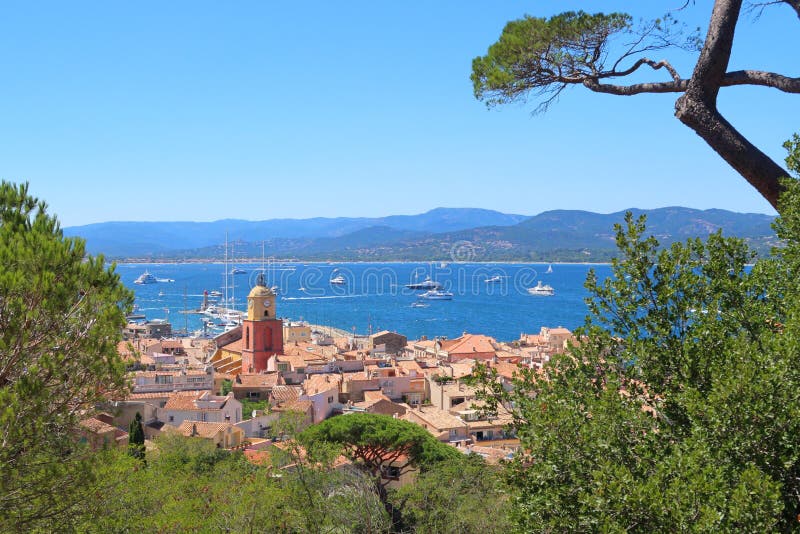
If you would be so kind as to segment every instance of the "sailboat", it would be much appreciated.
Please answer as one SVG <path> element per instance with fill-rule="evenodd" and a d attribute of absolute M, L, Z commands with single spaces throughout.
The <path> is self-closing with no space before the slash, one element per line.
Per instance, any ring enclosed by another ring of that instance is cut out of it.
<path fill-rule="evenodd" d="M 230 272 L 231 275 L 235 275 L 246 274 L 247 272 L 246 270 L 241 268 L 234 265 L 231 269 Z M 231 259 L 234 264 L 235 262 L 235 256 L 233 250 L 233 243 L 231 246 Z M 226 238 L 226 244 L 227 242 L 227 236 Z"/>
<path fill-rule="evenodd" d="M 546 274 L 551 274 L 553 272 L 552 265 L 550 264 L 547 269 L 546 272 Z"/>

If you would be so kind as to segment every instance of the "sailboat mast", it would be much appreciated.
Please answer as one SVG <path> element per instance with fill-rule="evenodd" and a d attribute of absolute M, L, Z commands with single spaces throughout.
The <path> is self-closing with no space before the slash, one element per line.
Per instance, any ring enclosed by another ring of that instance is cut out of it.
<path fill-rule="evenodd" d="M 229 305 L 228 296 L 228 233 L 226 232 L 225 240 L 224 261 L 224 289 L 225 309 Z"/>

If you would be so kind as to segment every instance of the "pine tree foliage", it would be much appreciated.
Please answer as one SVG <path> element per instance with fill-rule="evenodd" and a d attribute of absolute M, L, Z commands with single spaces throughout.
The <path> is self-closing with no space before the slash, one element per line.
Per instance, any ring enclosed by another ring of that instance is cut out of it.
<path fill-rule="evenodd" d="M 526 370 L 517 375 L 512 392 L 505 392 L 490 369 L 481 368 L 475 378 L 482 386 L 481 397 L 505 403 L 512 410 L 525 453 L 517 457 L 507 473 L 514 493 L 512 515 L 519 528 L 526 531 L 741 532 L 797 531 L 800 514 L 800 245 L 800 182 L 787 179 L 776 229 L 785 245 L 750 267 L 752 256 L 743 242 L 716 234 L 704 242 L 695 239 L 660 250 L 656 238 L 646 236 L 645 220 L 631 217 L 615 229 L 620 256 L 612 265 L 613 276 L 602 281 L 592 273 L 587 279 L 589 315 L 578 344 L 539 371 Z M 800 145 L 797 137 L 789 144 L 788 167 L 797 172 Z"/>
<path fill-rule="evenodd" d="M 131 295 L 121 284 L 118 276 L 104 264 L 102 257 L 86 257 L 82 240 L 64 237 L 56 219 L 47 213 L 45 203 L 29 195 L 28 186 L 1 182 L 0 188 L 0 382 L 0 530 L 25 529 L 74 516 L 100 482 L 94 475 L 99 455 L 90 454 L 80 443 L 78 423 L 103 396 L 124 390 L 124 370 L 115 348 L 124 322 L 124 309 L 131 304 Z"/>

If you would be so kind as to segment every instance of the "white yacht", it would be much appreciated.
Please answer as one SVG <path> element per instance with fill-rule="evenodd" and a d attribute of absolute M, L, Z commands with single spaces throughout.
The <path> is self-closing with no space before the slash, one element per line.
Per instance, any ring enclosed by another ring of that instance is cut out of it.
<path fill-rule="evenodd" d="M 415 282 L 404 286 L 409 289 L 437 290 L 441 288 L 441 284 L 434 281 L 428 276 L 423 282 Z"/>
<path fill-rule="evenodd" d="M 338 275 L 330 279 L 330 284 L 337 285 L 346 285 L 346 281 L 345 279 L 342 275 Z"/>
<path fill-rule="evenodd" d="M 502 277 L 498 275 L 495 275 L 485 280 L 486 283 L 498 283 L 502 281 Z"/>
<path fill-rule="evenodd" d="M 539 280 L 536 286 L 528 289 L 528 293 L 532 295 L 545 296 L 554 296 L 554 289 L 552 286 L 544 284 Z"/>
<path fill-rule="evenodd" d="M 433 289 L 419 295 L 419 298 L 423 299 L 432 300 L 452 300 L 453 296 L 453 292 L 442 291 L 438 289 Z"/>
<path fill-rule="evenodd" d="M 136 284 L 153 284 L 158 282 L 155 276 L 146 271 L 133 282 Z"/>

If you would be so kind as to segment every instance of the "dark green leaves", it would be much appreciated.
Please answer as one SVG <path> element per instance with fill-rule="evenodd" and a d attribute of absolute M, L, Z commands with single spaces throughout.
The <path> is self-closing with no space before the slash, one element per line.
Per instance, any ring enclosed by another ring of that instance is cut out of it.
<path fill-rule="evenodd" d="M 471 77 L 476 98 L 484 100 L 489 106 L 513 101 L 530 91 L 537 95 L 557 93 L 569 83 L 580 83 L 582 77 L 603 71 L 608 41 L 612 35 L 630 30 L 631 20 L 629 15 L 619 13 L 591 15 L 581 11 L 563 13 L 547 19 L 528 16 L 507 24 L 498 41 L 490 47 L 486 56 L 475 58 Z"/>

